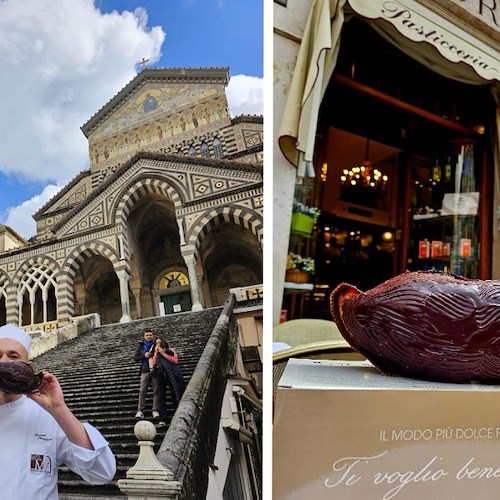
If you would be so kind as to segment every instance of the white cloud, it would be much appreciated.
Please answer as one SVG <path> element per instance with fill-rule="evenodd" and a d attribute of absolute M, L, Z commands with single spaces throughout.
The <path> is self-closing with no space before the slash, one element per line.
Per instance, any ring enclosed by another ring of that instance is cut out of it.
<path fill-rule="evenodd" d="M 88 166 L 88 142 L 79 128 L 86 122 L 136 75 L 136 64 L 143 58 L 149 59 L 149 66 L 159 60 L 165 35 L 161 27 L 147 28 L 147 13 L 142 7 L 130 12 L 104 14 L 89 0 L 0 0 L 0 64 L 2 71 L 0 82 L 0 171 L 18 178 L 50 183 L 42 193 L 19 205 L 5 210 L 7 217 L 1 221 L 27 238 L 36 233 L 35 223 L 31 216 L 63 186 L 78 173 Z M 237 74 L 231 78 L 227 91 L 231 115 L 263 113 L 263 79 Z"/>
<path fill-rule="evenodd" d="M 36 225 L 35 221 L 31 216 L 60 190 L 63 186 L 51 185 L 46 186 L 42 192 L 42 193 L 34 196 L 30 199 L 15 207 L 7 209 L 7 218 L 3 223 L 12 228 L 23 237 L 28 238 L 36 234 Z"/>
<path fill-rule="evenodd" d="M 231 78 L 226 91 L 230 112 L 233 117 L 242 114 L 259 115 L 263 115 L 263 79 L 257 77 L 242 75 L 231 76 Z"/>
<path fill-rule="evenodd" d="M 88 145 L 80 127 L 112 97 L 136 75 L 136 63 L 144 57 L 152 64 L 158 60 L 165 35 L 161 27 L 147 28 L 147 12 L 139 7 L 133 12 L 102 14 L 89 0 L 4 0 L 0 4 L 0 64 L 2 71 L 0 82 L 0 171 L 33 180 L 45 180 L 63 184 L 88 165 Z"/>

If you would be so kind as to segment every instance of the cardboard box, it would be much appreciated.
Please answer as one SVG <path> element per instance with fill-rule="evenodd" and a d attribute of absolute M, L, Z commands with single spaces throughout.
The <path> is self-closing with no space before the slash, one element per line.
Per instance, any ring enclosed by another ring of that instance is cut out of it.
<path fill-rule="evenodd" d="M 431 499 L 476 500 L 499 498 L 500 482 L 500 386 L 473 384 L 442 384 L 382 375 L 367 362 L 325 361 L 290 359 L 276 390 L 273 438 L 273 499 L 313 499 L 412 500 Z"/>

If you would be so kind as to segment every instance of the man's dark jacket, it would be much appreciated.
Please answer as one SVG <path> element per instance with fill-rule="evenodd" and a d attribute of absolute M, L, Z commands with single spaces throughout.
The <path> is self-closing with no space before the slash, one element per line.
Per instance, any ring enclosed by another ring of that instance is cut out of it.
<path fill-rule="evenodd" d="M 141 363 L 140 372 L 141 373 L 148 373 L 150 370 L 148 359 L 149 358 L 146 358 L 143 351 L 144 351 L 144 343 L 145 343 L 144 339 L 143 339 L 138 342 L 138 346 L 134 355 L 134 359 L 136 363 Z M 154 342 L 153 345 L 154 347 Z"/>

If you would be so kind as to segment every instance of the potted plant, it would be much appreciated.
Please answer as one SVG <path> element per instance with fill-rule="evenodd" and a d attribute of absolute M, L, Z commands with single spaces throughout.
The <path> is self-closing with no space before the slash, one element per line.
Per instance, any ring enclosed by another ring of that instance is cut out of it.
<path fill-rule="evenodd" d="M 287 262 L 286 276 L 285 278 L 287 282 L 306 283 L 310 282 L 311 278 L 315 273 L 315 266 L 314 259 L 310 257 L 304 257 L 289 251 Z"/>
<path fill-rule="evenodd" d="M 317 208 L 308 206 L 294 198 L 293 203 L 293 207 L 291 225 L 291 231 L 306 235 L 310 235 L 321 211 Z"/>

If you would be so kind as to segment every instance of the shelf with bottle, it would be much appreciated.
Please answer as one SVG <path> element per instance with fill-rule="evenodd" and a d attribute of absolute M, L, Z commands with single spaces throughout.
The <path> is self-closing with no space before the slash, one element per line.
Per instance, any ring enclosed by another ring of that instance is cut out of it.
<path fill-rule="evenodd" d="M 430 239 L 423 237 L 414 242 L 414 247 L 409 256 L 408 262 L 410 270 L 432 270 L 448 272 L 459 274 L 470 273 L 475 272 L 477 266 L 479 250 L 476 237 L 466 237 L 456 233 L 449 235 L 443 235 L 443 240 L 435 239 Z"/>
<path fill-rule="evenodd" d="M 446 208 L 466 212 L 474 207 L 478 189 L 478 180 L 480 176 L 479 167 L 480 162 L 475 161 L 478 154 L 473 144 L 450 143 L 444 146 L 441 154 L 437 154 L 434 160 L 426 158 L 415 158 L 412 170 L 413 191 L 412 196 L 412 205 L 416 214 L 436 212 L 441 209 L 446 210 L 443 205 L 451 205 Z M 462 201 L 467 206 L 452 205 Z"/>

